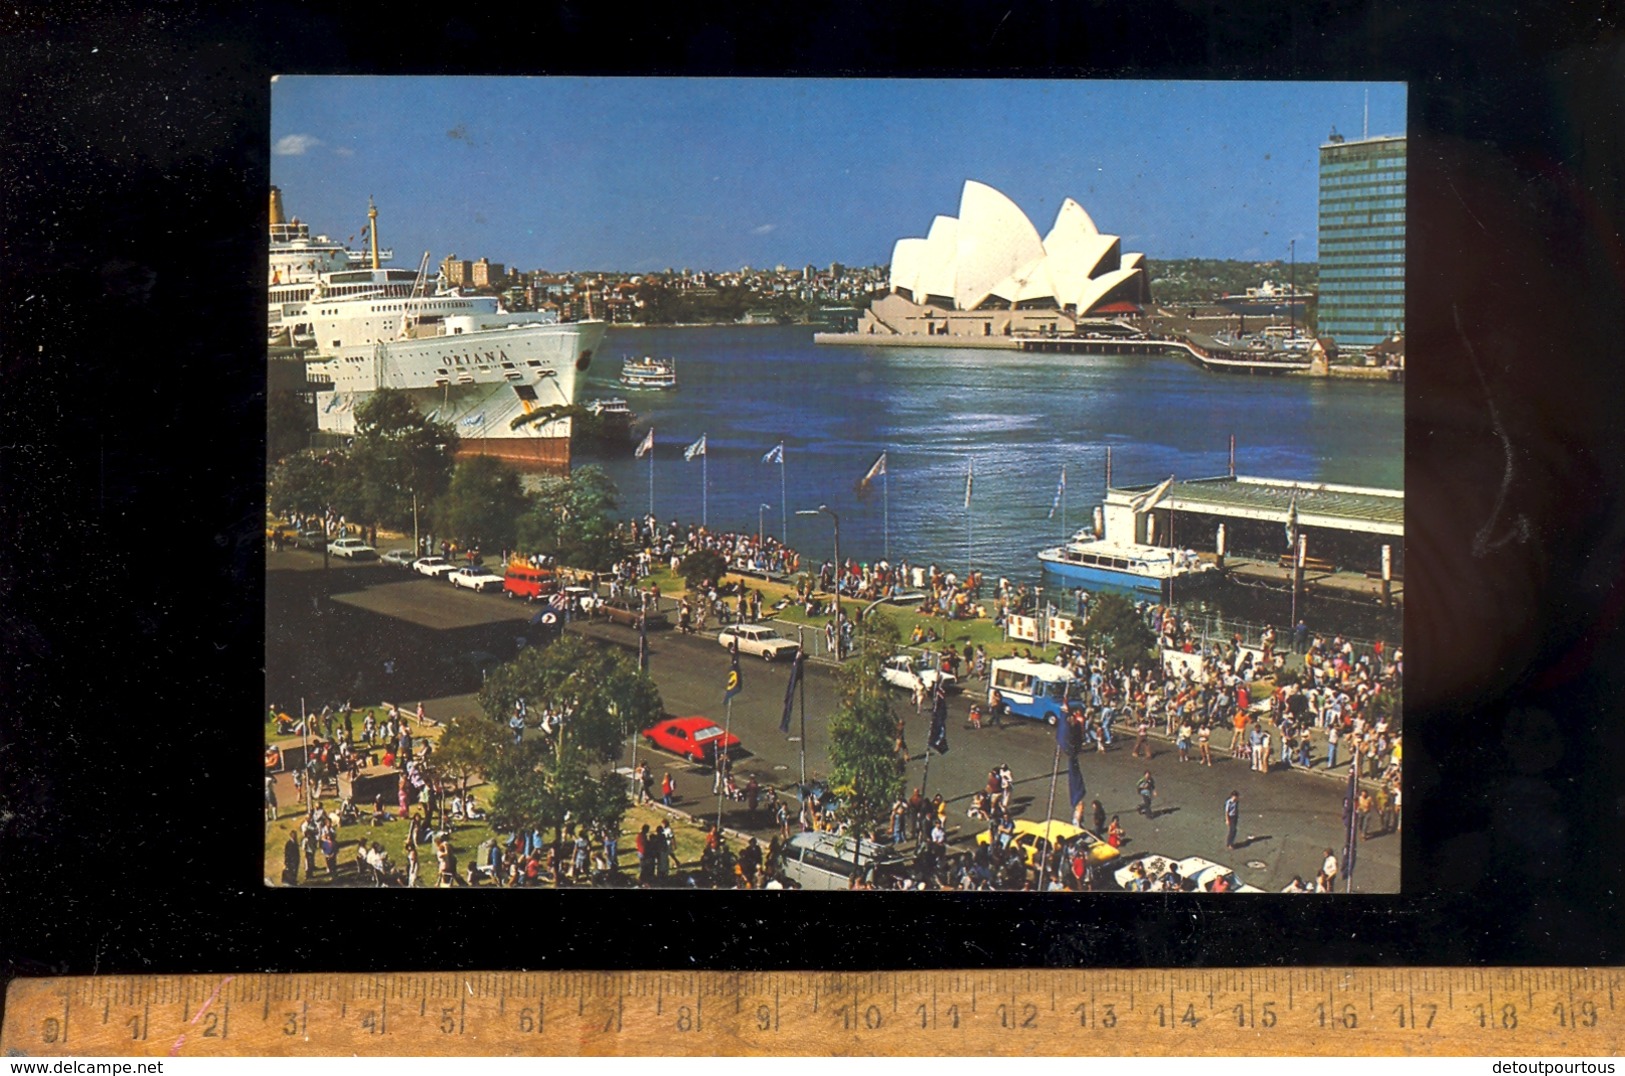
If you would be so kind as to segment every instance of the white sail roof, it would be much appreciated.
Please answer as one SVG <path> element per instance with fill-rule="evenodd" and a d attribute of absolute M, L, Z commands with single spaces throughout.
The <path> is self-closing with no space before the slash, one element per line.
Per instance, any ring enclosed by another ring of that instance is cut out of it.
<path fill-rule="evenodd" d="M 988 185 L 969 179 L 962 190 L 959 217 L 936 216 L 926 239 L 902 239 L 894 247 L 890 286 L 908 290 L 919 303 L 929 296 L 951 297 L 957 310 L 972 310 L 991 296 L 1008 303 L 1051 300 L 1056 306 L 1074 306 L 1080 316 L 1125 281 L 1140 275 L 1139 294 L 1146 294 L 1143 254 L 1119 252 L 1119 237 L 1100 233 L 1091 218 L 1075 200 L 1066 198 L 1048 235 L 1041 239 L 1028 218 L 1009 198 Z"/>

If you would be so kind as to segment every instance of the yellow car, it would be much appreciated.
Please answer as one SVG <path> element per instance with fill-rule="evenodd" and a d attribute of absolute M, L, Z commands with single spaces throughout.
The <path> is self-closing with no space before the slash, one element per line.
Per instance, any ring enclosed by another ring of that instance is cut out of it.
<path fill-rule="evenodd" d="M 1089 860 L 1095 864 L 1105 863 L 1120 857 L 1120 851 L 1095 834 L 1064 821 L 1054 820 L 1041 823 L 1019 818 L 1013 822 L 1014 832 L 1010 846 L 1020 850 L 1028 867 L 1036 867 L 1040 864 L 1046 841 L 1053 840 L 1057 846 L 1079 841 L 1087 851 Z M 985 845 L 990 844 L 994 835 L 988 830 L 977 834 L 977 843 Z"/>

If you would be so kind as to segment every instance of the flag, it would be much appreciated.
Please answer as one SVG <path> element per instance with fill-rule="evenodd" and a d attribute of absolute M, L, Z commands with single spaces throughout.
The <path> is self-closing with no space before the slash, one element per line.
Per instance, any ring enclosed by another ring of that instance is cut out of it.
<path fill-rule="evenodd" d="M 1069 790 L 1070 803 L 1074 811 L 1087 795 L 1087 791 L 1078 757 L 1074 755 L 1069 759 L 1068 766 Z"/>
<path fill-rule="evenodd" d="M 734 646 L 731 665 L 725 683 L 724 702 L 728 701 L 742 690 L 742 676 L 738 659 L 737 645 Z"/>
<path fill-rule="evenodd" d="M 1297 494 L 1295 490 L 1291 499 L 1285 528 L 1286 542 L 1289 550 L 1293 548 L 1298 522 L 1298 518 L 1296 505 L 1297 501 Z"/>
<path fill-rule="evenodd" d="M 1061 470 L 1060 480 L 1047 518 L 1053 518 L 1058 508 L 1066 487 L 1066 475 L 1064 465 Z"/>
<path fill-rule="evenodd" d="M 1151 510 L 1164 498 L 1174 482 L 1174 476 L 1170 476 L 1153 489 L 1133 499 L 1130 504 L 1132 510 L 1136 513 L 1142 513 Z"/>
<path fill-rule="evenodd" d="M 762 458 L 761 462 L 765 464 L 778 463 L 783 463 L 783 442 L 781 442 L 766 453 Z"/>
<path fill-rule="evenodd" d="M 968 464 L 964 506 L 968 511 L 971 503 L 973 476 L 973 463 Z"/>
<path fill-rule="evenodd" d="M 702 434 L 701 438 L 686 448 L 684 452 L 685 461 L 690 461 L 697 456 L 702 456 L 706 455 L 706 435 Z"/>
<path fill-rule="evenodd" d="M 789 734 L 795 690 L 803 673 L 804 655 L 798 650 L 792 662 L 790 675 L 785 695 L 780 725 L 780 733 Z"/>
<path fill-rule="evenodd" d="M 947 724 L 948 708 L 945 694 L 938 692 L 934 698 L 932 713 L 932 721 L 928 738 L 928 747 L 943 755 L 949 752 L 947 737 Z"/>
<path fill-rule="evenodd" d="M 869 492 L 870 485 L 874 479 L 887 474 L 887 453 L 883 451 L 862 479 L 858 483 L 856 489 L 857 495 L 861 498 Z"/>
<path fill-rule="evenodd" d="M 636 448 L 635 453 L 635 458 L 641 458 L 653 449 L 654 445 L 654 430 L 652 425 L 645 437 Z"/>

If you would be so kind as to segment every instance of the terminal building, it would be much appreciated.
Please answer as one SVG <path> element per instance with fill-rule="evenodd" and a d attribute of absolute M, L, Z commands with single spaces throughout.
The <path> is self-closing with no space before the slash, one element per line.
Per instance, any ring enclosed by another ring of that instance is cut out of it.
<path fill-rule="evenodd" d="M 1320 149 L 1318 237 L 1319 272 L 1317 329 L 1320 336 L 1333 338 L 1341 350 L 1364 351 L 1402 332 L 1405 324 L 1406 136 L 1384 136 L 1347 140 L 1334 131 Z"/>
<path fill-rule="evenodd" d="M 1290 553 L 1288 534 L 1294 528 L 1304 539 L 1307 563 L 1322 570 L 1371 575 L 1381 574 L 1386 547 L 1392 580 L 1403 578 L 1404 493 L 1398 490 L 1232 475 L 1177 481 L 1148 510 L 1136 511 L 1133 503 L 1156 485 L 1108 488 L 1102 510 L 1106 534 L 1133 534 L 1136 542 L 1280 564 Z"/>
<path fill-rule="evenodd" d="M 1079 203 L 1065 198 L 1050 232 L 1042 238 L 1026 215 L 1006 195 L 980 182 L 965 182 L 957 217 L 936 216 L 926 237 L 898 239 L 892 254 L 888 293 L 872 303 L 856 327 L 859 334 L 880 337 L 1007 337 L 1021 334 L 1072 335 L 1088 322 L 1138 315 L 1151 300 L 1143 253 L 1122 253 L 1119 236 L 1102 234 Z"/>

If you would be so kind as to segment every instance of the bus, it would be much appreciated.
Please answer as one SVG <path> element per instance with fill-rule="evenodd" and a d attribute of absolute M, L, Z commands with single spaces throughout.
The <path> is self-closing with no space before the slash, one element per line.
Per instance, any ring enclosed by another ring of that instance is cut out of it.
<path fill-rule="evenodd" d="M 994 692 L 1001 694 L 1011 714 L 1044 721 L 1053 727 L 1064 716 L 1066 706 L 1087 699 L 1087 689 L 1065 667 L 1017 658 L 996 659 L 992 664 L 988 700 L 992 706 Z"/>

